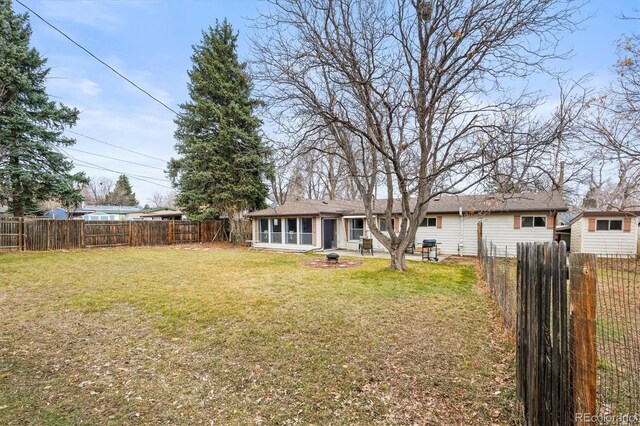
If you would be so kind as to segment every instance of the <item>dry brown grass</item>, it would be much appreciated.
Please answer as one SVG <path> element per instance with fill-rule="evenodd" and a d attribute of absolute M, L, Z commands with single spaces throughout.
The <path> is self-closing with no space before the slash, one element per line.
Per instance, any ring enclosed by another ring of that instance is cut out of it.
<path fill-rule="evenodd" d="M 410 263 L 411 270 L 403 275 L 387 270 L 387 260 L 367 259 L 356 268 L 323 270 L 301 267 L 301 263 L 314 257 L 205 247 L 187 249 L 153 248 L 3 255 L 0 264 L 0 424 L 467 424 L 510 423 L 513 413 L 512 359 L 492 321 L 487 294 L 474 287 L 475 277 L 472 266 Z"/>

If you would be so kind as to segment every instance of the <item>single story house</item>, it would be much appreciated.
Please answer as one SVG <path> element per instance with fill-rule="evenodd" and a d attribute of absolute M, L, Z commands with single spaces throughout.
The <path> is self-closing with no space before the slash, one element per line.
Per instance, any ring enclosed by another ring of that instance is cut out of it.
<path fill-rule="evenodd" d="M 517 242 L 553 241 L 557 214 L 568 209 L 560 192 L 546 193 L 529 193 L 486 195 L 446 195 L 430 201 L 428 211 L 416 234 L 416 247 L 425 239 L 437 239 L 440 253 L 447 254 L 476 255 L 479 234 L 515 256 Z M 307 250 L 338 249 L 357 250 L 361 237 L 368 238 L 372 237 L 366 221 L 362 202 L 355 200 L 304 200 L 290 201 L 280 206 L 252 212 L 247 215 L 252 219 L 253 247 L 286 250 Z M 385 216 L 387 200 L 378 200 L 375 205 L 374 214 L 382 232 L 386 232 L 387 226 Z M 392 211 L 393 219 L 390 225 L 397 230 L 401 220 L 401 209 L 399 201 L 394 201 Z M 374 238 L 374 250 L 384 250 L 383 246 Z"/>
<path fill-rule="evenodd" d="M 102 205 L 84 205 L 82 209 L 87 212 L 79 218 L 88 221 L 111 221 L 128 220 L 130 215 L 144 211 L 136 206 L 124 206 Z"/>
<path fill-rule="evenodd" d="M 181 220 L 186 217 L 184 213 L 180 211 L 171 209 L 159 209 L 161 210 L 148 211 L 139 215 L 142 220 Z"/>
<path fill-rule="evenodd" d="M 570 242 L 570 251 L 577 253 L 591 253 L 601 255 L 628 255 L 635 256 L 640 254 L 640 211 L 584 211 L 574 218 L 569 225 L 560 229 L 560 234 L 567 234 Z"/>

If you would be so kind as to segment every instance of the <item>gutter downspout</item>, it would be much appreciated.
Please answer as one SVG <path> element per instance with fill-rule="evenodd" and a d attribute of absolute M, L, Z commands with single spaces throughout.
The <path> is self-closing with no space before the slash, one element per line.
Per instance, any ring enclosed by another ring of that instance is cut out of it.
<path fill-rule="evenodd" d="M 458 255 L 461 256 L 462 249 L 464 245 L 463 231 L 464 227 L 464 219 L 462 207 L 459 207 L 459 215 L 460 219 L 459 232 Z"/>

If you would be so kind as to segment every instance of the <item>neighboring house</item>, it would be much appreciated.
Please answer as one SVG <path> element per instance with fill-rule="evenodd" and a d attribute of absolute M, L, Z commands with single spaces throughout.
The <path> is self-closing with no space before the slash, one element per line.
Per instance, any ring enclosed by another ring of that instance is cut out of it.
<path fill-rule="evenodd" d="M 44 215 L 46 218 L 53 219 L 67 219 L 69 216 L 68 211 L 62 208 L 55 208 L 47 211 Z"/>
<path fill-rule="evenodd" d="M 640 219 L 640 211 L 585 211 L 576 216 L 568 227 L 563 227 L 562 231 L 569 234 L 571 252 L 579 253 L 591 253 L 601 255 L 630 255 L 634 256 L 639 254 L 640 232 L 638 224 Z"/>
<path fill-rule="evenodd" d="M 153 211 L 140 214 L 139 213 L 139 217 L 143 220 L 181 220 L 186 217 L 183 212 L 175 210 L 169 209 L 160 209 L 162 210 Z"/>
<path fill-rule="evenodd" d="M 567 211 L 567 207 L 561 195 L 555 193 L 528 193 L 501 195 L 442 196 L 430 202 L 427 215 L 416 233 L 416 245 L 420 244 L 423 239 L 437 239 L 440 253 L 447 254 L 477 255 L 478 234 L 491 241 L 502 249 L 507 248 L 509 254 L 515 255 L 517 242 L 553 241 L 557 213 Z M 361 201 L 328 200 L 301 200 L 288 202 L 280 206 L 248 213 L 252 220 L 253 247 L 292 250 L 342 249 L 357 250 L 360 237 L 373 237 L 365 221 L 364 208 Z M 374 214 L 381 230 L 385 232 L 387 228 L 384 217 L 386 209 L 386 200 L 378 200 L 375 205 Z M 397 230 L 401 220 L 401 210 L 399 202 L 395 200 L 392 213 L 394 217 L 390 226 Z M 381 251 L 385 248 L 374 238 L 374 249 Z"/>
<path fill-rule="evenodd" d="M 79 218 L 89 221 L 107 221 L 128 220 L 130 215 L 142 212 L 140 208 L 136 207 L 126 206 L 93 205 L 84 205 L 82 210 L 88 213 L 86 213 Z"/>

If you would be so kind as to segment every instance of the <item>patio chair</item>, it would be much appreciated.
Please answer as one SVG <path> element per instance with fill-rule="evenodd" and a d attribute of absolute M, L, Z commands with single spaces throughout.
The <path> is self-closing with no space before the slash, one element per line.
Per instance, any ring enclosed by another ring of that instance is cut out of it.
<path fill-rule="evenodd" d="M 369 238 L 362 238 L 359 244 L 359 252 L 362 256 L 366 252 L 370 252 L 370 253 L 373 257 L 373 239 Z"/>

